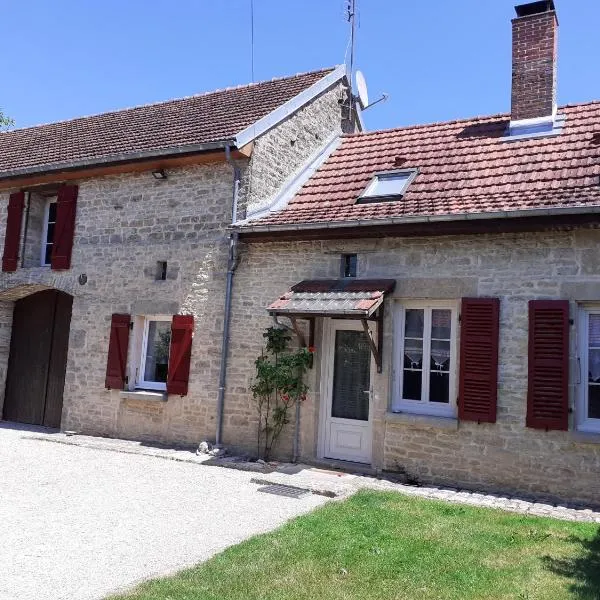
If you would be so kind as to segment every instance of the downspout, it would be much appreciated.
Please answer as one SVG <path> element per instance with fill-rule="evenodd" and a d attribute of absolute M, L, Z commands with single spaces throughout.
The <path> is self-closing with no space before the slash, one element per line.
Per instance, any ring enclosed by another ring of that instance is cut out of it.
<path fill-rule="evenodd" d="M 227 369 L 227 363 L 228 353 L 233 279 L 238 261 L 238 231 L 230 233 L 229 244 L 228 269 L 227 271 L 223 328 L 217 406 L 217 426 L 215 442 L 217 446 L 222 445 L 222 436 Z M 226 161 L 232 166 L 234 177 L 232 199 L 232 224 L 236 224 L 239 190 L 241 178 L 241 173 L 238 165 L 231 157 L 230 145 L 225 147 Z"/>

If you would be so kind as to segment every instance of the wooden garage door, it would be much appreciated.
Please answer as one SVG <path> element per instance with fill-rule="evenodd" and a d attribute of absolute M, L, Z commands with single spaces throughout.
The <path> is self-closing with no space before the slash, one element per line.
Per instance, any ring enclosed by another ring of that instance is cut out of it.
<path fill-rule="evenodd" d="M 14 310 L 10 352 L 3 415 L 5 420 L 55 427 L 60 426 L 72 303 L 72 297 L 56 290 L 48 290 L 31 295 L 16 302 Z"/>

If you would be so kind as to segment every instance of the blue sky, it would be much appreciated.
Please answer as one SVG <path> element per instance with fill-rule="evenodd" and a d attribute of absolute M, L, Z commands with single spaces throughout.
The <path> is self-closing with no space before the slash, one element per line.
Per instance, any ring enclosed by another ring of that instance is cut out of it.
<path fill-rule="evenodd" d="M 68 0 L 0 0 L 3 28 L 0 44 L 4 73 L 0 94 L 0 107 L 22 127 L 189 95 L 251 81 L 250 0 Z M 355 62 L 365 72 L 372 100 L 387 91 L 391 98 L 364 113 L 368 128 L 374 129 L 508 111 L 510 104 L 510 20 L 514 14 L 514 0 L 430 0 L 426 3 L 404 0 L 357 0 L 359 10 Z M 254 50 L 255 81 L 343 63 L 350 28 L 345 20 L 345 0 L 254 0 L 255 39 Z M 559 103 L 580 102 L 600 98 L 600 46 L 598 42 L 599 0 L 556 0 L 559 23 Z"/>

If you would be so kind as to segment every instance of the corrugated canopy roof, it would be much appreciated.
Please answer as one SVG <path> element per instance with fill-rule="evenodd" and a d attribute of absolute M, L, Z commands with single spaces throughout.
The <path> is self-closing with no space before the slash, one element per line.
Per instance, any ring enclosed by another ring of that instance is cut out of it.
<path fill-rule="evenodd" d="M 349 318 L 368 318 L 372 316 L 384 300 L 385 294 L 394 290 L 396 280 L 374 280 L 340 279 L 338 280 L 305 280 L 294 286 L 286 293 L 268 307 L 268 311 L 274 315 L 317 316 L 337 316 Z"/>

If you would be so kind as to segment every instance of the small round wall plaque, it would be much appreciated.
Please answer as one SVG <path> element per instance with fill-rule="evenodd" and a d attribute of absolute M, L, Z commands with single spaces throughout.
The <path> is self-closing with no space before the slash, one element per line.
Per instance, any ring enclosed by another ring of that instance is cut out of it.
<path fill-rule="evenodd" d="M 86 274 L 84 273 L 82 274 L 80 274 L 78 278 L 78 281 L 80 285 L 84 285 L 86 284 L 88 279 Z"/>

